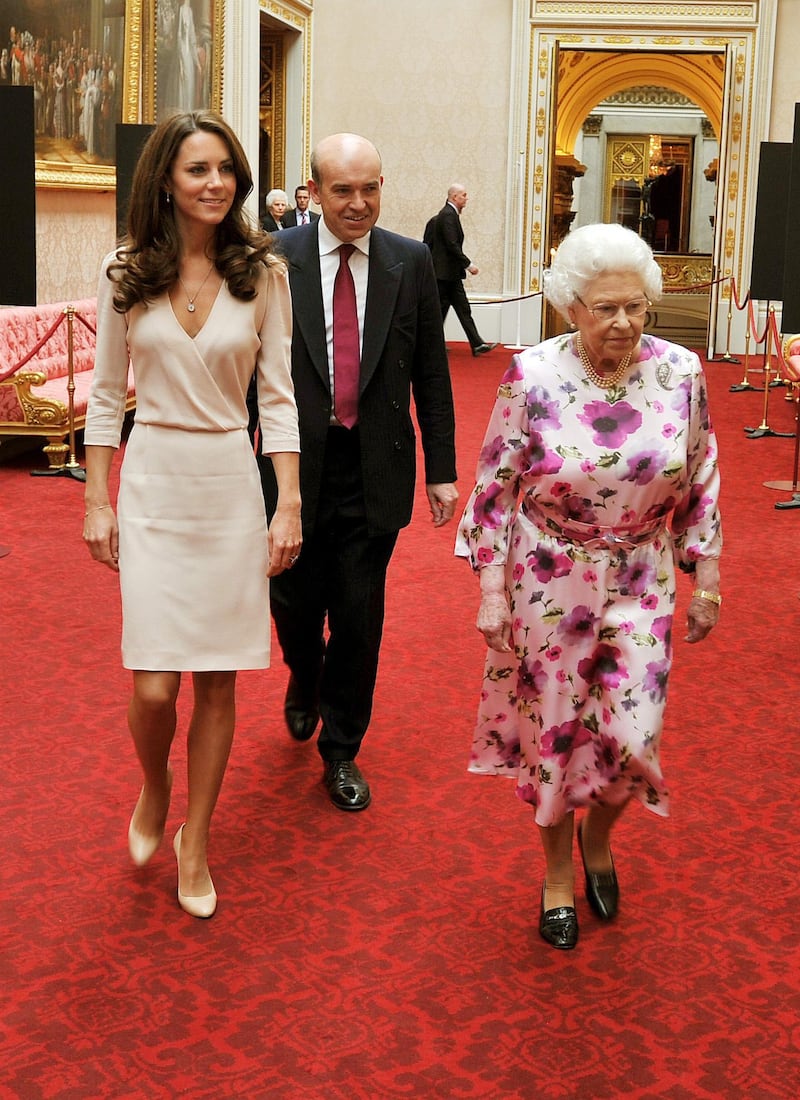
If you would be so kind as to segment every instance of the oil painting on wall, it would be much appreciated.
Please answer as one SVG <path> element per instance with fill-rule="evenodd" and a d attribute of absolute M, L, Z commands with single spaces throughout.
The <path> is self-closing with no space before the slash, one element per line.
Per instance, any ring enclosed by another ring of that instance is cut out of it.
<path fill-rule="evenodd" d="M 0 84 L 31 85 L 34 91 L 35 149 L 37 184 L 70 187 L 113 187 L 115 179 L 115 126 L 123 120 L 122 103 L 125 88 L 126 0 L 0 0 Z"/>

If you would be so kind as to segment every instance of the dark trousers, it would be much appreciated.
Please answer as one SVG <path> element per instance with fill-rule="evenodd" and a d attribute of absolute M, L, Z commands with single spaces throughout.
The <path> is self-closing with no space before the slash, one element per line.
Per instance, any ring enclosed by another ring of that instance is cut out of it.
<path fill-rule="evenodd" d="M 317 747 L 324 760 L 354 760 L 370 721 L 384 618 L 386 572 L 398 535 L 368 535 L 361 476 L 358 429 L 331 428 L 328 434 L 319 509 L 312 535 L 305 537 L 300 556 L 293 568 L 270 580 L 271 608 L 284 659 L 302 692 L 311 698 L 318 692 L 322 728 Z"/>
<path fill-rule="evenodd" d="M 452 280 L 437 280 L 443 324 L 450 307 L 452 306 L 472 348 L 478 347 L 483 341 L 477 330 L 466 294 L 463 280 L 459 278 Z"/>

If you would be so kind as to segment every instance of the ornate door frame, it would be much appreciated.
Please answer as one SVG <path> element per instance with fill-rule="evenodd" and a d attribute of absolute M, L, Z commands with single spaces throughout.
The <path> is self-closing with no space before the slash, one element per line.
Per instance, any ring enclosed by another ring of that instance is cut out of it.
<path fill-rule="evenodd" d="M 721 138 L 713 263 L 718 284 L 711 290 L 711 346 L 723 339 L 732 277 L 741 296 L 748 290 L 759 144 L 767 134 L 777 0 L 747 0 L 737 3 L 702 0 L 672 3 L 631 0 L 518 0 L 516 7 L 517 30 L 514 80 L 520 91 L 512 124 L 517 130 L 518 163 L 510 166 L 509 211 L 521 210 L 523 231 L 519 242 L 508 242 L 506 257 L 507 283 L 519 293 L 533 293 L 541 289 L 543 272 L 548 263 L 548 230 L 554 186 L 553 169 L 554 124 L 557 101 L 557 59 L 559 47 L 676 53 L 720 51 L 727 55 Z"/>

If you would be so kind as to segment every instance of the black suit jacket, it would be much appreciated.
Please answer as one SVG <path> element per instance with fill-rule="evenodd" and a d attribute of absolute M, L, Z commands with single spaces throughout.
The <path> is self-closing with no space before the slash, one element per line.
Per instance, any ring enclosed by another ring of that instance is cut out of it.
<path fill-rule="evenodd" d="M 410 409 L 412 391 L 423 444 L 426 483 L 450 483 L 456 481 L 453 401 L 438 296 L 429 249 L 423 244 L 376 227 L 371 232 L 360 385 L 358 426 L 367 521 L 371 535 L 392 533 L 411 522 L 416 472 L 416 435 Z M 293 307 L 292 371 L 299 414 L 301 449 L 300 472 L 304 534 L 313 533 L 317 513 L 324 459 L 332 409 L 319 258 L 318 226 L 287 228 L 275 240 L 288 261 Z M 274 511 L 277 493 L 273 477 L 264 477 L 268 514 Z"/>
<path fill-rule="evenodd" d="M 277 233 L 281 231 L 281 228 L 269 211 L 267 211 L 261 220 L 262 229 L 270 233 Z"/>
<path fill-rule="evenodd" d="M 463 251 L 464 232 L 459 214 L 450 203 L 446 204 L 428 224 L 425 235 L 431 249 L 436 278 L 445 281 L 464 279 L 471 262 Z"/>
<path fill-rule="evenodd" d="M 289 208 L 284 214 L 281 220 L 282 225 L 286 228 L 293 228 L 298 227 L 296 216 L 296 208 Z M 312 224 L 319 219 L 320 215 L 308 209 L 309 219 L 309 224 Z"/>

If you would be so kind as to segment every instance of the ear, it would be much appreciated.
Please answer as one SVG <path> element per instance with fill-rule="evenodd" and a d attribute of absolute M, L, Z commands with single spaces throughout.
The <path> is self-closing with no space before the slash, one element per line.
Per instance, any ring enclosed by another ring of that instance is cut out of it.
<path fill-rule="evenodd" d="M 567 313 L 571 325 L 574 329 L 577 326 L 576 313 L 575 307 L 571 305 L 567 309 Z"/>
<path fill-rule="evenodd" d="M 314 180 L 310 179 L 308 183 L 309 194 L 312 201 L 317 205 L 321 205 L 321 199 L 319 190 Z"/>

